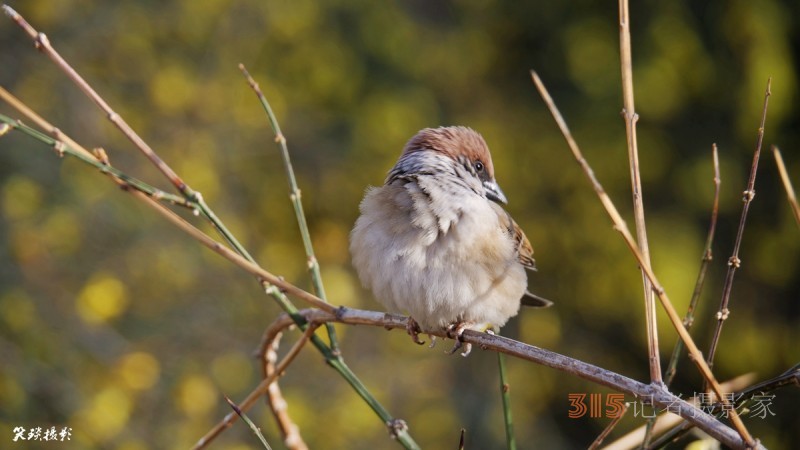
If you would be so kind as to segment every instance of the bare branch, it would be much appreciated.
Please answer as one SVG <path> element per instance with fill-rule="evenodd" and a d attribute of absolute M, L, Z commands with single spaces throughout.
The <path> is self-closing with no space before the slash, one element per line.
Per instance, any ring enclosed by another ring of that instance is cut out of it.
<path fill-rule="evenodd" d="M 773 153 L 780 175 L 784 187 L 787 193 L 788 200 L 792 209 L 793 214 L 799 227 L 800 225 L 800 208 L 790 179 L 787 171 L 780 151 L 778 147 L 773 145 L 772 147 Z"/>
<path fill-rule="evenodd" d="M 743 207 L 735 240 L 733 253 L 728 262 L 728 268 L 724 284 L 720 305 L 716 317 L 717 322 L 708 353 L 707 364 L 712 368 L 723 325 L 730 313 L 728 307 L 734 279 L 735 272 L 741 265 L 739 253 L 749 207 L 755 195 L 755 181 L 763 140 L 768 103 L 771 92 L 771 78 L 769 78 L 766 87 L 760 123 L 757 134 L 757 139 L 747 187 L 743 193 Z"/>
<path fill-rule="evenodd" d="M 715 234 L 719 208 L 719 203 L 721 180 L 717 144 L 712 144 L 712 153 L 714 176 L 713 180 L 714 184 L 714 196 L 711 216 L 709 228 L 698 275 L 695 286 L 683 323 L 687 330 L 690 330 L 694 322 L 694 310 L 695 310 L 704 286 L 705 277 L 709 264 L 713 260 L 712 246 Z M 677 366 L 679 359 L 684 347 L 682 341 L 677 341 L 670 360 L 666 373 L 666 385 L 670 386 L 677 371 Z"/>
<path fill-rule="evenodd" d="M 563 355 L 501 336 L 467 329 L 463 335 L 464 343 L 470 343 L 483 349 L 500 352 L 574 375 L 578 377 L 629 395 L 640 401 L 662 408 L 679 409 L 679 415 L 724 444 L 732 447 L 743 448 L 745 444 L 734 430 L 725 425 L 712 416 L 700 410 L 666 390 L 663 385 L 645 384 L 594 365 Z M 393 314 L 340 307 L 334 313 L 313 309 L 302 310 L 298 313 L 311 323 L 322 323 L 331 321 L 354 325 L 368 325 L 405 331 L 407 324 L 407 317 Z M 431 334 L 444 338 L 448 337 L 445 330 Z M 764 448 L 756 443 L 756 448 Z"/>
<path fill-rule="evenodd" d="M 635 111 L 632 66 L 632 59 L 628 0 L 619 0 L 619 17 L 621 68 L 622 77 L 623 107 L 622 114 L 625 124 L 632 190 L 634 219 L 637 236 L 637 242 L 647 267 L 651 265 L 648 240 L 646 230 L 636 130 L 638 115 Z M 651 383 L 662 383 L 662 378 L 659 352 L 655 301 L 651 283 L 643 270 L 642 274 L 645 305 L 646 328 L 648 343 L 648 357 Z"/>
<path fill-rule="evenodd" d="M 589 447 L 589 450 L 594 450 L 598 448 L 602 443 L 605 439 L 621 420 L 625 415 L 629 408 L 629 403 L 625 403 L 623 410 L 614 418 L 593 442 Z"/>
<path fill-rule="evenodd" d="M 614 228 L 619 231 L 640 267 L 645 271 L 671 322 L 689 351 L 690 357 L 697 366 L 703 376 L 707 380 L 715 394 L 725 402 L 728 402 L 720 386 L 693 340 L 686 329 L 663 288 L 658 281 L 654 273 L 643 257 L 640 250 L 612 201 L 596 178 L 593 171 L 583 156 L 569 129 L 544 85 L 536 72 L 531 70 L 533 81 L 560 128 L 575 158 L 586 174 L 600 200 L 614 224 Z M 751 437 L 737 413 L 733 410 L 730 417 L 748 447 L 753 447 L 758 444 Z"/>

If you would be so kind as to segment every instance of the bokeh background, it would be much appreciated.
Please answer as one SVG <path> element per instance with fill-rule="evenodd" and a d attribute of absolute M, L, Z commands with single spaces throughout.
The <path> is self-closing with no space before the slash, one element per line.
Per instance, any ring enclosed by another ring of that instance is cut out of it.
<path fill-rule="evenodd" d="M 247 64 L 274 107 L 289 143 L 329 298 L 337 304 L 370 309 L 380 308 L 359 284 L 350 265 L 347 240 L 365 186 L 380 184 L 408 138 L 423 127 L 463 123 L 482 132 L 492 149 L 498 180 L 510 199 L 509 209 L 534 244 L 539 271 L 530 278 L 531 289 L 557 302 L 550 310 L 522 312 L 502 333 L 645 381 L 648 377 L 640 276 L 530 81 L 529 69 L 536 69 L 550 89 L 602 183 L 629 221 L 631 206 L 619 78 L 617 7 L 613 2 L 395 1 L 168 1 L 13 1 L 8 2 L 36 26 L 134 128 L 203 196 L 266 269 L 311 289 L 280 158 L 260 106 L 236 67 Z M 0 447 L 10 446 L 13 427 L 72 427 L 72 442 L 58 448 L 188 448 L 229 410 L 221 395 L 241 400 L 259 380 L 252 354 L 263 330 L 280 312 L 252 278 L 184 235 L 88 167 L 15 132 L 0 139 Z M 719 143 L 722 180 L 719 223 L 712 264 L 693 333 L 706 350 L 740 212 L 768 75 L 773 79 L 762 158 L 732 297 L 731 316 L 724 329 L 714 372 L 721 381 L 752 372 L 758 381 L 778 374 L 800 361 L 800 230 L 791 215 L 768 145 L 780 144 L 795 184 L 800 186 L 800 103 L 798 73 L 800 3 L 791 0 L 647 1 L 632 4 L 634 70 L 645 203 L 654 267 L 679 311 L 685 311 L 700 263 L 713 194 L 711 144 Z M 467 359 L 413 345 L 404 333 L 366 327 L 338 327 L 345 359 L 391 413 L 407 421 L 412 435 L 425 448 L 456 448 L 460 428 L 466 428 L 468 448 L 501 448 L 504 442 L 495 355 L 477 350 Z M 0 20 L 0 83 L 87 147 L 104 146 L 115 166 L 165 188 L 170 187 L 85 97 L 43 56 L 11 21 Z M 291 414 L 312 448 L 349 449 L 396 448 L 375 415 L 311 348 L 290 367 L 282 383 Z M 514 359 L 508 361 L 517 434 L 521 448 L 585 448 L 608 422 L 605 418 L 568 419 L 568 394 L 610 392 L 571 376 Z M 772 449 L 800 446 L 797 387 L 776 392 L 771 417 L 745 419 L 752 432 Z M 259 448 L 249 429 L 237 423 L 212 448 Z M 675 387 L 686 398 L 702 388 L 696 371 L 684 358 Z M 261 404 L 250 413 L 276 449 L 282 446 L 269 412 Z M 663 366 L 677 338 L 659 309 Z M 628 417 L 614 436 L 643 422 Z"/>

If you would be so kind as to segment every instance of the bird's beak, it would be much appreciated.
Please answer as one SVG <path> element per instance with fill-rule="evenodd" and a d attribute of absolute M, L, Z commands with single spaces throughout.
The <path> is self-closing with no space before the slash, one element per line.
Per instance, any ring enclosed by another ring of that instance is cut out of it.
<path fill-rule="evenodd" d="M 505 195 L 497 183 L 493 180 L 489 180 L 483 182 L 486 197 L 493 201 L 497 203 L 503 204 L 507 204 L 507 199 Z"/>

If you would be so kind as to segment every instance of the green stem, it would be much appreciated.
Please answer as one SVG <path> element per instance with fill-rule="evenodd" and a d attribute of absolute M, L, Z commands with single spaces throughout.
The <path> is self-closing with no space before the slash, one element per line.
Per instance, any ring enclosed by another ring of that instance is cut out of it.
<path fill-rule="evenodd" d="M 183 197 L 165 192 L 136 178 L 130 176 L 110 165 L 103 162 L 96 158 L 87 156 L 83 152 L 77 151 L 68 145 L 49 136 L 37 130 L 7 116 L 0 114 L 0 121 L 8 125 L 12 128 L 25 134 L 49 146 L 54 147 L 59 154 L 65 154 L 74 157 L 123 182 L 125 185 L 140 191 L 151 197 L 173 204 L 190 208 L 195 208 L 192 204 Z"/>
<path fill-rule="evenodd" d="M 239 67 L 264 108 L 274 133 L 276 143 L 278 143 L 289 185 L 290 196 L 301 235 L 315 292 L 322 300 L 327 301 L 318 261 L 315 256 L 301 198 L 301 193 L 293 169 L 285 137 L 282 132 L 278 121 L 268 101 L 258 85 L 243 65 L 241 63 Z M 329 337 L 331 348 L 337 353 L 339 352 L 338 343 L 334 326 L 329 323 L 326 327 Z"/>
<path fill-rule="evenodd" d="M 509 391 L 510 387 L 507 378 L 505 366 L 505 358 L 503 353 L 497 352 L 500 381 L 500 386 L 503 409 L 503 413 L 505 428 L 507 448 L 509 450 L 516 450 L 516 444 L 514 434 L 513 423 Z"/>

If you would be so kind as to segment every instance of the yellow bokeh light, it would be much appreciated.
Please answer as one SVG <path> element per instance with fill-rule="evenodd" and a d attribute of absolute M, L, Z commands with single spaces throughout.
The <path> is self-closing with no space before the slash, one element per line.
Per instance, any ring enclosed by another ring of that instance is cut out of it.
<path fill-rule="evenodd" d="M 132 406 L 132 401 L 125 392 L 117 387 L 106 387 L 95 394 L 89 406 L 78 414 L 78 420 L 75 426 L 84 432 L 101 441 L 110 440 L 120 433 L 127 424 L 129 419 Z"/>
<path fill-rule="evenodd" d="M 34 323 L 36 319 L 36 309 L 32 299 L 22 291 L 14 290 L 0 297 L 0 317 L 10 330 L 17 331 L 28 330 Z"/>
<path fill-rule="evenodd" d="M 94 324 L 105 322 L 121 314 L 129 304 L 127 290 L 123 283 L 111 274 L 105 273 L 97 273 L 90 279 L 78 295 L 76 303 L 76 309 L 79 315 L 85 322 Z"/>
<path fill-rule="evenodd" d="M 137 390 L 145 390 L 150 388 L 158 381 L 160 374 L 160 365 L 156 358 L 150 354 L 145 352 L 134 352 L 126 355 L 119 361 L 117 368 L 120 377 L 125 384 L 132 389 Z"/>
<path fill-rule="evenodd" d="M 18 220 L 29 217 L 37 211 L 41 204 L 43 195 L 41 187 L 35 182 L 24 176 L 14 175 L 9 178 L 2 187 L 2 206 L 3 212 L 8 218 Z"/>
<path fill-rule="evenodd" d="M 215 380 L 223 391 L 232 393 L 244 390 L 249 386 L 252 381 L 254 372 L 254 360 L 246 354 L 239 352 L 230 352 L 219 356 L 212 361 L 211 368 L 211 372 Z"/>
<path fill-rule="evenodd" d="M 220 398 L 216 388 L 206 376 L 192 375 L 183 380 L 179 387 L 177 399 L 178 407 L 189 416 L 194 417 L 199 417 L 208 414 Z"/>

